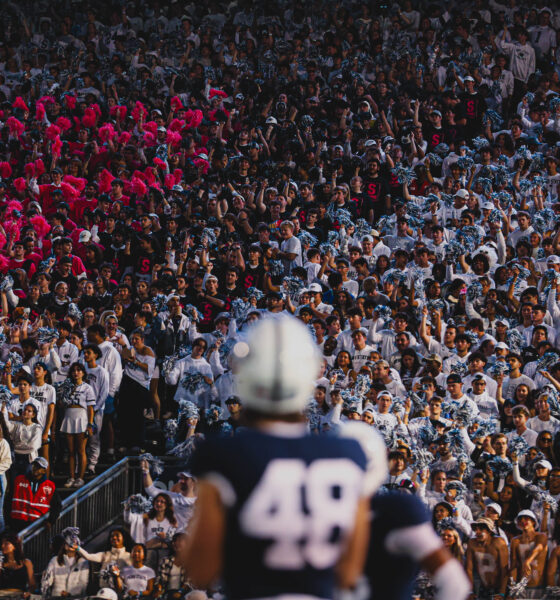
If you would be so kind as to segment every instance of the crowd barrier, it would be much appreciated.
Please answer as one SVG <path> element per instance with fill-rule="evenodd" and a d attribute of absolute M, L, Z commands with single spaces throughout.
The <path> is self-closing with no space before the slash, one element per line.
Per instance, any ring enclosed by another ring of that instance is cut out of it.
<path fill-rule="evenodd" d="M 128 496 L 142 491 L 142 476 L 138 458 L 125 457 L 110 468 L 74 492 L 63 501 L 59 519 L 51 527 L 46 517 L 42 517 L 20 532 L 23 542 L 25 555 L 33 562 L 35 571 L 40 573 L 46 566 L 51 556 L 50 544 L 53 537 L 67 527 L 80 527 L 81 542 L 85 545 L 102 530 L 122 517 L 123 511 L 122 503 Z"/>

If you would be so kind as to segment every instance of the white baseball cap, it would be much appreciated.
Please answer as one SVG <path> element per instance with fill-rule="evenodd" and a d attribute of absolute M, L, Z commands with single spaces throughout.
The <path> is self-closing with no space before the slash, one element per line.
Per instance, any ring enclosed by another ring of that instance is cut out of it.
<path fill-rule="evenodd" d="M 110 588 L 101 588 L 94 597 L 95 598 L 100 598 L 106 600 L 118 600 L 118 596 L 115 590 L 114 590 Z"/>
<path fill-rule="evenodd" d="M 318 283 L 313 283 L 309 286 L 308 290 L 311 292 L 316 292 L 320 293 L 323 291 L 321 285 Z"/>
<path fill-rule="evenodd" d="M 469 197 L 469 193 L 466 189 L 462 188 L 463 189 L 459 189 L 455 194 L 455 196 L 457 196 L 463 199 L 468 199 Z"/>
<path fill-rule="evenodd" d="M 491 509 L 495 511 L 498 515 L 499 516 L 501 516 L 502 512 L 502 508 L 499 504 L 495 503 L 491 503 L 486 506 L 487 509 Z"/>
<path fill-rule="evenodd" d="M 547 263 L 556 264 L 560 264 L 560 257 L 556 255 L 552 255 L 548 257 L 547 258 Z"/>
<path fill-rule="evenodd" d="M 84 230 L 80 232 L 79 237 L 79 242 L 82 243 L 86 243 L 90 241 L 92 236 L 90 232 L 86 230 Z"/>

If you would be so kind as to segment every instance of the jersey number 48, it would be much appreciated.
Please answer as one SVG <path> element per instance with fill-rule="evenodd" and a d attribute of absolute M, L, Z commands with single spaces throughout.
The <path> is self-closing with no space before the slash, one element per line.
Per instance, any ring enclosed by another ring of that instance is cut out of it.
<path fill-rule="evenodd" d="M 346 536 L 353 525 L 363 479 L 363 472 L 356 463 L 346 458 L 314 460 L 310 465 L 299 459 L 277 459 L 270 462 L 258 484 L 240 511 L 240 525 L 246 536 L 272 541 L 264 555 L 264 563 L 267 568 L 275 570 L 300 570 L 307 565 L 320 570 L 333 567 L 337 563 Z"/>

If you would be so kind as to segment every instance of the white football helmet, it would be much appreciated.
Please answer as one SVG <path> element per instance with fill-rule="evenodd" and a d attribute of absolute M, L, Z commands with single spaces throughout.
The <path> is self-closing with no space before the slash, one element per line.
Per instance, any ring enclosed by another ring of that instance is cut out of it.
<path fill-rule="evenodd" d="M 319 371 L 320 361 L 318 350 L 311 337 L 310 333 L 300 321 L 292 317 L 283 315 L 279 317 L 268 317 L 263 319 L 248 331 L 247 342 L 239 342 L 233 349 L 238 368 L 237 373 L 237 394 L 241 399 L 243 405 L 264 414 L 279 415 L 301 412 L 309 400 Z"/>

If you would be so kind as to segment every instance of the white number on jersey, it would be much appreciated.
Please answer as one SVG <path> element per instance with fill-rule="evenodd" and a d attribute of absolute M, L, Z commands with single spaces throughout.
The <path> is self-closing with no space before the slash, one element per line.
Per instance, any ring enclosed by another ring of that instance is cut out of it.
<path fill-rule="evenodd" d="M 326 569 L 335 565 L 340 555 L 342 543 L 353 525 L 358 501 L 362 490 L 363 472 L 356 463 L 346 458 L 342 459 L 319 459 L 308 465 L 300 459 L 277 459 L 270 462 L 258 484 L 242 508 L 240 514 L 240 525 L 245 535 L 273 541 L 263 556 L 266 568 L 278 570 L 300 570 L 307 564 L 316 569 Z"/>

